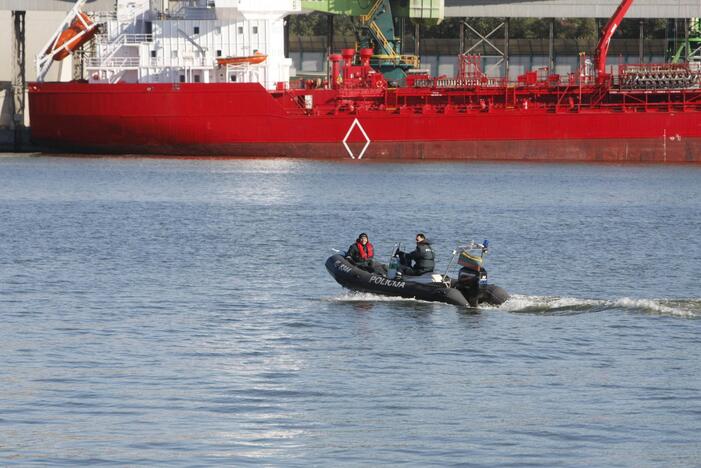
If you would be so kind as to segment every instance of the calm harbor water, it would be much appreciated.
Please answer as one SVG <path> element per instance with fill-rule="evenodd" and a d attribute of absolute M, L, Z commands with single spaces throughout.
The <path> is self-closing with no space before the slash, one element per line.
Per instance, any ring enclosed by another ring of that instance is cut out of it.
<path fill-rule="evenodd" d="M 377 464 L 495 466 L 698 466 L 701 456 L 701 167 L 496 164 L 391 164 L 306 162 L 291 160 L 189 160 L 2 157 L 0 165 L 0 465 L 209 465 L 344 466 Z M 345 249 L 362 230 L 369 233 L 379 255 L 386 258 L 397 240 L 410 244 L 416 232 L 425 230 L 438 252 L 438 268 L 445 268 L 455 243 L 488 238 L 492 248 L 487 261 L 491 281 L 514 295 L 502 308 L 461 309 L 454 306 L 347 293 L 330 278 L 323 265 L 332 248 Z"/>

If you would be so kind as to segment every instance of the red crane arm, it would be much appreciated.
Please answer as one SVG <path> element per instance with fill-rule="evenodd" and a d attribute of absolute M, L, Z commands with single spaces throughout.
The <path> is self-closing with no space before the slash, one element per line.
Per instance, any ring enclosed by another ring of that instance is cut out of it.
<path fill-rule="evenodd" d="M 606 61 L 610 44 L 611 38 L 632 4 L 634 0 L 623 0 L 619 5 L 605 27 L 596 48 L 595 54 L 596 60 L 596 67 L 598 76 L 601 77 L 605 74 Z"/>

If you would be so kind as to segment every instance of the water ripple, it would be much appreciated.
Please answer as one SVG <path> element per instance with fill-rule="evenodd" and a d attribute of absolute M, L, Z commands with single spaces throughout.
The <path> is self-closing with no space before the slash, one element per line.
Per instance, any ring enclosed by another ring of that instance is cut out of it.
<path fill-rule="evenodd" d="M 112 158 L 8 158 L 0 158 L 0 311 L 0 465 L 289 466 L 696 466 L 700 457 L 695 435 L 701 432 L 701 289 L 701 251 L 697 248 L 701 168 L 494 164 L 343 164 L 282 160 L 201 161 Z M 443 270 L 457 241 L 488 237 L 493 245 L 487 260 L 491 280 L 514 294 L 503 306 L 471 308 L 345 292 L 322 267 L 332 248 L 345 249 L 360 231 L 369 233 L 383 262 L 397 241 L 410 241 L 418 230 L 429 231 Z"/>

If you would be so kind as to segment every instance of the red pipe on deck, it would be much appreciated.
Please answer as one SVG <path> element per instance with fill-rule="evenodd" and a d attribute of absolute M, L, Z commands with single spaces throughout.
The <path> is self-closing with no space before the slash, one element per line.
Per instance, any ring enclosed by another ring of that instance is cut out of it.
<path fill-rule="evenodd" d="M 361 64 L 364 67 L 369 67 L 370 65 L 370 60 L 373 54 L 374 54 L 374 50 L 371 48 L 364 48 L 360 50 Z"/>
<path fill-rule="evenodd" d="M 344 62 L 344 77 L 343 75 L 344 80 L 348 79 L 348 72 L 349 68 L 353 65 L 354 58 L 356 53 L 355 49 L 348 48 L 341 50 L 341 54 Z"/>
<path fill-rule="evenodd" d="M 340 62 L 343 57 L 339 54 L 332 54 L 328 57 L 331 63 L 331 85 L 332 89 L 338 89 L 340 84 Z"/>

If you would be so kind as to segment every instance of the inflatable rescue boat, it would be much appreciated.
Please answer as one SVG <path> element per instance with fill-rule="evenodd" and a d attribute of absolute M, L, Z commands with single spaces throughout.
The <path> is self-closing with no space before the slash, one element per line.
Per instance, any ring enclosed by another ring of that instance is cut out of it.
<path fill-rule="evenodd" d="M 412 298 L 426 301 L 441 302 L 461 306 L 477 307 L 481 303 L 499 306 L 509 298 L 508 293 L 501 287 L 487 283 L 487 271 L 482 266 L 483 257 L 487 250 L 486 244 L 472 243 L 460 249 L 459 253 L 454 251 L 453 259 L 458 255 L 458 264 L 462 266 L 456 278 L 434 273 L 429 273 L 418 276 L 402 276 L 394 273 L 391 262 L 388 276 L 364 270 L 355 265 L 344 255 L 334 254 L 326 260 L 325 266 L 330 275 L 342 286 L 353 291 L 406 298 Z M 482 249 L 482 255 L 475 255 L 469 250 Z"/>

